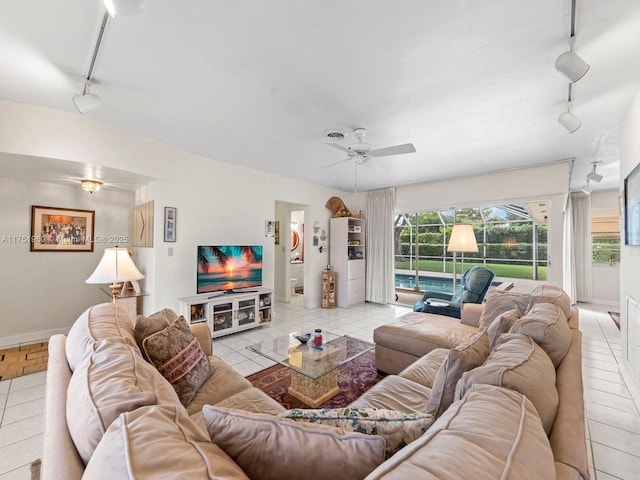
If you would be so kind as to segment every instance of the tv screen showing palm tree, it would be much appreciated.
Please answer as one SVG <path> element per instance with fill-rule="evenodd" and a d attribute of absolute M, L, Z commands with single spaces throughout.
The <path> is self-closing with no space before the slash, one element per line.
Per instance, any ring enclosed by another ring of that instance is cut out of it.
<path fill-rule="evenodd" d="M 197 294 L 206 293 L 262 286 L 262 246 L 226 246 L 198 246 L 197 257 Z"/>

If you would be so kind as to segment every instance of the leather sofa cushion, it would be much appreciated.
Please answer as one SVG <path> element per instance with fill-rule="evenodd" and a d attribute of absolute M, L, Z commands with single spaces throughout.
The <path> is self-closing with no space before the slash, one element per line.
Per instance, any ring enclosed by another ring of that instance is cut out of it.
<path fill-rule="evenodd" d="M 383 325 L 374 329 L 374 342 L 395 350 L 408 353 L 417 357 L 421 357 L 436 348 L 453 348 L 473 336 L 479 330 L 474 327 L 462 324 L 460 320 L 441 315 L 417 312 L 410 312 L 398 318 L 399 323 Z"/>
<path fill-rule="evenodd" d="M 211 441 L 222 448 L 243 470 L 251 479 L 270 480 L 298 480 L 302 478 L 309 480 L 349 480 L 363 478 L 383 462 L 385 453 L 385 440 L 380 436 L 349 432 L 339 428 L 323 425 L 297 422 L 268 415 L 251 413 L 212 406 L 204 406 L 203 413 Z"/>
<path fill-rule="evenodd" d="M 449 353 L 449 349 L 439 348 L 431 351 L 419 359 L 399 373 L 399 376 L 417 383 L 426 387 L 431 388 L 440 368 L 442 363 Z"/>
<path fill-rule="evenodd" d="M 532 299 L 531 295 L 499 290 L 495 289 L 490 289 L 486 297 L 485 305 L 479 320 L 479 328 L 486 328 L 501 314 L 516 308 L 524 312 L 526 311 Z"/>
<path fill-rule="evenodd" d="M 456 480 L 461 479 L 490 480 L 551 479 L 556 477 L 553 455 L 549 443 L 533 405 L 526 397 L 515 391 L 488 385 L 475 385 L 463 399 L 453 404 L 432 426 L 423 436 L 403 449 L 369 475 L 365 480 L 398 480 L 411 479 L 432 480 Z"/>
<path fill-rule="evenodd" d="M 103 303 L 91 307 L 81 314 L 71 327 L 65 345 L 67 360 L 72 371 L 76 369 L 78 365 L 92 354 L 95 344 L 100 341 L 109 338 L 124 338 L 135 346 L 134 322 L 125 308 L 116 303 Z"/>
<path fill-rule="evenodd" d="M 143 359 L 137 347 L 126 342 L 120 338 L 108 338 L 97 343 L 94 353 L 73 372 L 68 389 L 68 398 L 74 400 L 66 402 L 67 424 L 77 450 L 85 464 L 89 461 L 95 449 L 109 426 L 122 412 L 129 412 L 146 405 L 177 405 L 181 407 L 177 394 L 171 386 L 154 367 Z"/>
<path fill-rule="evenodd" d="M 371 388 L 360 397 L 350 404 L 349 407 L 354 408 L 375 408 L 395 410 L 406 413 L 425 413 L 426 404 L 431 393 L 431 389 L 407 379 L 396 375 L 392 375 L 386 377 Z"/>
<path fill-rule="evenodd" d="M 527 335 L 533 338 L 542 348 L 547 354 L 557 368 L 569 349 L 571 338 L 570 329 L 565 315 L 559 306 L 549 303 L 537 303 L 532 305 L 525 315 L 515 322 L 510 330 L 511 333 L 519 333 Z"/>
<path fill-rule="evenodd" d="M 556 373 L 553 364 L 546 353 L 539 347 L 531 337 L 525 335 L 513 333 L 507 333 L 500 336 L 496 346 L 485 363 L 481 366 L 463 374 L 457 386 L 455 396 L 457 400 L 463 398 L 473 385 L 478 383 L 494 385 L 509 388 L 527 396 L 538 412 L 548 436 L 554 423 L 559 401 L 558 393 L 556 387 Z"/>
<path fill-rule="evenodd" d="M 509 332 L 514 323 L 522 317 L 522 311 L 517 307 L 501 314 L 488 326 L 487 331 L 489 338 L 489 346 L 490 350 L 493 350 L 501 334 Z"/>
<path fill-rule="evenodd" d="M 238 480 L 247 480 L 247 475 L 219 447 L 211 443 L 206 431 L 200 430 L 178 406 L 169 407 L 147 406 L 122 415 L 112 423 L 88 464 L 83 477 L 98 480 L 126 479 L 153 480 L 160 478 L 191 479 L 200 478 Z"/>
<path fill-rule="evenodd" d="M 469 340 L 449 351 L 440 368 L 432 387 L 431 394 L 426 405 L 426 412 L 438 418 L 453 403 L 455 395 L 456 386 L 462 374 L 479 366 L 484 363 L 489 354 L 489 342 L 486 330 L 481 330 Z"/>
<path fill-rule="evenodd" d="M 532 305 L 538 303 L 550 303 L 559 307 L 563 312 L 566 318 L 569 318 L 571 314 L 571 301 L 567 293 L 561 288 L 553 285 L 543 284 L 537 286 L 531 291 L 532 301 Z"/>

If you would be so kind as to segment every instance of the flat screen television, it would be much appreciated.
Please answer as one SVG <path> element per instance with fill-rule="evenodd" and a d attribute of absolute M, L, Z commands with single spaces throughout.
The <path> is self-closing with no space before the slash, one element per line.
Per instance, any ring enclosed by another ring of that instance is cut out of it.
<path fill-rule="evenodd" d="M 256 245 L 250 246 L 224 245 L 222 246 L 198 246 L 197 255 L 197 293 L 209 293 L 262 286 L 262 245 Z"/>

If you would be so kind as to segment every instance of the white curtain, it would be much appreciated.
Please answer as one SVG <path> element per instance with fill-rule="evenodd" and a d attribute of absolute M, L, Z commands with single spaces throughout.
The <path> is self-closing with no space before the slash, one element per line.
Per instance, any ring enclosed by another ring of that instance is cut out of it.
<path fill-rule="evenodd" d="M 563 290 L 570 296 L 572 303 L 575 303 L 577 297 L 575 280 L 576 276 L 575 261 L 572 248 L 574 235 L 573 228 L 572 201 L 571 195 L 567 195 L 567 203 L 565 206 L 564 223 L 563 228 L 564 232 L 563 239 L 563 258 L 564 262 L 563 269 Z"/>
<path fill-rule="evenodd" d="M 575 275 L 573 281 L 575 285 L 575 301 L 582 302 L 591 302 L 592 298 L 592 250 L 591 227 L 591 196 L 579 193 L 571 195 L 573 236 L 572 237 L 573 257 L 575 268 Z"/>
<path fill-rule="evenodd" d="M 367 203 L 365 236 L 366 240 L 366 301 L 385 304 L 393 302 L 395 297 L 394 233 L 395 188 L 388 188 L 369 192 Z"/>

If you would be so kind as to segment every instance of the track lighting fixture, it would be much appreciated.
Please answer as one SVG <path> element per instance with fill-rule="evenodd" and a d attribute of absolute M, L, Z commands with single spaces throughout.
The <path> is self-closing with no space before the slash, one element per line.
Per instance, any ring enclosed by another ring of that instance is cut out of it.
<path fill-rule="evenodd" d="M 592 193 L 592 189 L 589 184 L 589 180 L 587 177 L 587 184 L 581 187 L 581 191 L 587 195 L 589 195 Z"/>
<path fill-rule="evenodd" d="M 101 107 L 102 103 L 100 97 L 95 94 L 90 94 L 89 89 L 91 82 L 87 78 L 84 83 L 83 90 L 82 94 L 73 96 L 72 100 L 77 110 L 82 114 L 95 109 Z"/>
<path fill-rule="evenodd" d="M 555 63 L 556 70 L 561 73 L 572 83 L 576 82 L 584 76 L 588 71 L 590 67 L 585 61 L 574 52 L 574 44 L 575 38 L 573 35 L 570 39 L 570 50 L 560 55 Z"/>
<path fill-rule="evenodd" d="M 569 133 L 572 133 L 579 129 L 582 124 L 580 120 L 576 117 L 568 110 L 559 116 L 558 121 Z"/>
<path fill-rule="evenodd" d="M 102 0 L 111 17 L 139 14 L 146 6 L 146 0 Z"/>
<path fill-rule="evenodd" d="M 602 175 L 596 173 L 596 169 L 599 162 L 593 162 L 593 167 L 591 172 L 587 175 L 587 179 L 595 182 L 598 183 L 603 179 Z"/>

